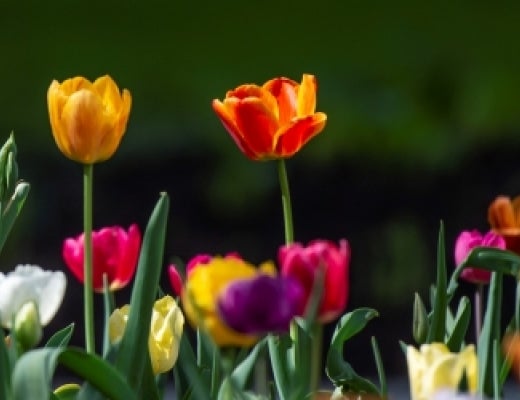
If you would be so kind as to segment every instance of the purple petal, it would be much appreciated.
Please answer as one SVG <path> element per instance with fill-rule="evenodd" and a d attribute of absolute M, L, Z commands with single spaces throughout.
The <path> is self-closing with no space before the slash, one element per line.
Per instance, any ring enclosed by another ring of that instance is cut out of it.
<path fill-rule="evenodd" d="M 262 274 L 252 279 L 240 280 L 231 283 L 219 297 L 218 308 L 221 317 L 226 324 L 235 331 L 247 334 L 262 334 L 270 332 L 283 332 L 288 330 L 290 321 L 297 313 L 304 296 L 303 290 L 297 282 L 292 279 L 268 276 Z"/>

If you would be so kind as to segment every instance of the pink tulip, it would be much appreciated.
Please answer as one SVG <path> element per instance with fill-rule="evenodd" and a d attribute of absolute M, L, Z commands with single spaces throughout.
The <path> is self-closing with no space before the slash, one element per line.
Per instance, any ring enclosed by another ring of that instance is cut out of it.
<path fill-rule="evenodd" d="M 318 312 L 318 320 L 323 323 L 330 322 L 339 316 L 345 309 L 349 293 L 349 279 L 348 275 L 350 259 L 350 248 L 346 239 L 339 242 L 339 247 L 330 241 L 318 240 L 312 242 L 306 247 L 296 243 L 280 247 L 278 258 L 282 276 L 293 278 L 298 281 L 304 290 L 304 300 L 300 306 L 299 315 L 304 315 L 311 297 L 315 279 L 320 268 L 323 269 L 324 284 L 320 306 Z"/>
<path fill-rule="evenodd" d="M 127 231 L 118 226 L 106 227 L 92 233 L 93 263 L 93 289 L 98 292 L 103 292 L 103 274 L 107 276 L 109 288 L 112 291 L 122 288 L 127 285 L 132 278 L 136 268 L 141 242 L 141 234 L 137 225 L 132 224 Z M 81 234 L 75 238 L 69 238 L 64 241 L 62 252 L 65 263 L 77 279 L 84 283 L 84 234 Z"/>
<path fill-rule="evenodd" d="M 456 265 L 460 265 L 466 258 L 472 249 L 476 247 L 493 247 L 501 249 L 506 249 L 506 243 L 503 237 L 492 231 L 490 231 L 483 235 L 477 230 L 471 231 L 464 231 L 457 237 L 455 245 L 455 261 Z M 466 267 L 462 272 L 460 276 L 463 279 L 469 282 L 476 283 L 489 283 L 491 275 L 491 271 L 478 268 Z"/>

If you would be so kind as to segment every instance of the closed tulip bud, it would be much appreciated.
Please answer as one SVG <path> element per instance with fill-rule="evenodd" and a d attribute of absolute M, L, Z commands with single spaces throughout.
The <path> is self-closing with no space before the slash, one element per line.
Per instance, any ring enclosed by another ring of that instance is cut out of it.
<path fill-rule="evenodd" d="M 179 347 L 184 325 L 184 316 L 174 299 L 170 296 L 165 296 L 154 303 L 150 327 L 150 333 L 148 343 L 148 347 L 153 373 L 157 374 L 166 372 L 172 368 L 177 360 L 179 351 Z M 121 308 L 114 310 L 109 319 L 109 338 L 112 343 L 119 341 L 123 336 L 126 326 L 130 309 L 130 305 L 126 305 Z"/>
<path fill-rule="evenodd" d="M 413 336 L 417 344 L 423 344 L 426 340 L 429 328 L 428 316 L 423 302 L 418 293 L 415 293 L 414 303 L 413 310 Z"/>
<path fill-rule="evenodd" d="M 42 328 L 37 306 L 35 302 L 31 301 L 24 304 L 16 314 L 14 324 L 14 331 L 16 335 L 17 342 L 21 345 L 22 349 L 26 351 L 36 346 L 42 338 Z"/>

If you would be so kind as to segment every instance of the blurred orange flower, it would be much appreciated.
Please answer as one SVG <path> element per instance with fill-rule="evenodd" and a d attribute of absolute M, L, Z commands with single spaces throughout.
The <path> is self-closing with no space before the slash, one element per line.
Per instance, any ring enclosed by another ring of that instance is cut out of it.
<path fill-rule="evenodd" d="M 65 80 L 61 84 L 54 79 L 47 92 L 48 108 L 52 132 L 58 148 L 64 155 L 73 160 L 85 164 L 91 164 L 105 160 L 111 157 L 117 149 L 125 131 L 131 107 L 131 94 L 125 88 L 121 94 L 115 82 L 106 74 L 92 82 L 82 77 L 76 77 Z"/>
<path fill-rule="evenodd" d="M 312 138 L 322 131 L 325 125 L 327 117 L 323 112 L 315 112 L 317 86 L 315 76 L 305 73 L 300 84 L 288 78 L 276 78 L 268 81 L 260 87 L 254 84 L 245 84 L 227 92 L 224 100 L 213 99 L 212 105 L 214 110 L 241 151 L 249 158 L 253 160 L 264 160 L 286 158 L 293 156 L 298 151 Z"/>
<path fill-rule="evenodd" d="M 520 333 L 516 332 L 517 333 L 507 334 L 505 335 L 502 342 L 502 350 L 508 362 L 509 362 L 517 380 L 520 380 Z"/>
<path fill-rule="evenodd" d="M 490 204 L 488 211 L 488 221 L 493 231 L 494 231 L 503 237 L 506 243 L 506 248 L 511 251 L 520 254 L 520 196 L 515 197 L 512 201 L 508 196 L 499 196 Z"/>

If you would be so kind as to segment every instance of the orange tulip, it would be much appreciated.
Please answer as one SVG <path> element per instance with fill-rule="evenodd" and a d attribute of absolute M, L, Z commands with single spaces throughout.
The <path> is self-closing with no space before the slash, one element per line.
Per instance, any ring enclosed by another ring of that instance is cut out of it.
<path fill-rule="evenodd" d="M 214 110 L 241 151 L 249 158 L 253 160 L 264 160 L 286 158 L 293 156 L 298 151 L 312 138 L 322 131 L 325 125 L 327 117 L 323 112 L 315 112 L 316 100 L 316 78 L 312 75 L 304 74 L 300 84 L 288 78 L 276 78 L 268 81 L 261 86 L 250 84 L 242 85 L 233 90 L 227 92 L 225 99 L 221 101 L 217 99 L 213 100 L 212 105 Z"/>
<path fill-rule="evenodd" d="M 493 231 L 494 231 L 503 237 L 506 243 L 506 248 L 509 250 L 520 254 L 520 196 L 515 197 L 512 201 L 509 197 L 503 196 L 499 196 L 490 204 L 488 211 L 488 220 Z"/>
<path fill-rule="evenodd" d="M 125 131 L 131 105 L 131 94 L 125 89 L 121 94 L 116 84 L 109 76 L 106 75 L 97 79 L 92 83 L 83 77 L 76 77 L 65 80 L 61 84 L 55 80 L 51 83 L 47 93 L 48 107 L 52 132 L 57 145 L 61 152 L 70 159 L 85 164 L 90 164 L 106 160 L 112 156 L 117 149 Z"/>

